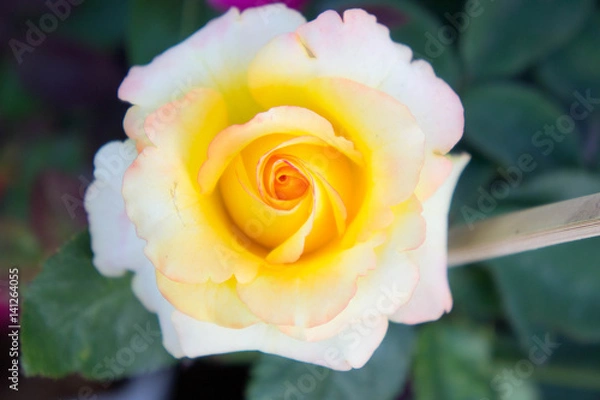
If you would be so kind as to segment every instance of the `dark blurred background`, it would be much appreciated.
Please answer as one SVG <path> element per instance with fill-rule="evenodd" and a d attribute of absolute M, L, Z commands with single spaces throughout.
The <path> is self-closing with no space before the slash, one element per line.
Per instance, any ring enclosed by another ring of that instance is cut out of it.
<path fill-rule="evenodd" d="M 429 60 L 437 72 L 462 96 L 466 111 L 466 135 L 459 147 L 474 155 L 456 193 L 451 216 L 453 223 L 465 223 L 507 211 L 600 191 L 600 1 L 519 0 L 445 0 L 348 0 L 326 1 L 313 0 L 300 4 L 309 20 L 326 8 L 364 7 L 390 28 L 393 39 L 411 45 L 417 57 Z M 131 65 L 148 63 L 158 53 L 185 38 L 221 12 L 201 0 L 49 0 L 1 0 L 0 5 L 0 247 L 2 328 L 7 325 L 7 269 L 18 265 L 22 292 L 41 269 L 42 262 L 69 238 L 87 227 L 81 196 L 92 179 L 93 154 L 106 141 L 125 138 L 121 122 L 128 106 L 117 99 L 117 88 Z M 407 384 L 396 390 L 396 399 L 600 399 L 600 242 L 589 240 L 580 246 L 565 245 L 450 272 L 456 310 L 437 327 L 420 331 L 414 369 L 409 368 Z M 185 362 L 150 375 L 105 384 L 88 381 L 74 374 L 58 379 L 21 377 L 19 393 L 9 390 L 6 381 L 0 387 L 1 399 L 243 399 L 254 353 L 234 357 L 217 357 Z M 542 338 L 548 333 L 562 344 L 559 351 L 519 382 L 503 377 L 501 365 L 519 373 L 519 360 L 528 360 L 532 334 Z M 580 111 L 588 111 L 565 136 L 538 136 L 546 124 L 568 123 L 574 101 L 581 101 Z M 524 172 L 515 186 L 502 174 L 527 153 L 534 154 L 538 169 Z M 418 359 L 419 353 L 443 360 L 429 380 L 425 362 Z M 331 390 L 320 395 L 288 394 L 287 398 L 355 398 Z M 251 399 L 275 399 L 257 383 L 249 393 Z M 503 180 L 511 186 L 509 195 L 496 195 L 492 185 Z M 445 334 L 443 326 L 477 332 L 476 336 Z M 5 332 L 0 338 L 0 350 L 7 366 L 9 341 Z M 477 357 L 482 341 L 489 347 L 485 362 Z M 441 388 L 430 392 L 420 388 L 427 384 Z M 573 93 L 592 98 L 586 104 Z M 362 385 L 377 385 L 375 376 Z M 481 200 L 492 197 L 493 207 Z"/>

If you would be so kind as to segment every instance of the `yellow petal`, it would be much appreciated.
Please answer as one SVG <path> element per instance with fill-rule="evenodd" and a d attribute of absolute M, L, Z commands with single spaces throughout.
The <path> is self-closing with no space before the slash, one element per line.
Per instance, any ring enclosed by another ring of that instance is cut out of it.
<path fill-rule="evenodd" d="M 223 201 L 232 219 L 243 233 L 252 240 L 268 249 L 275 248 L 300 228 L 311 214 L 312 206 L 312 197 L 308 196 L 300 201 L 296 206 L 289 209 L 282 209 L 273 207 L 265 203 L 253 189 L 243 163 L 238 156 L 225 172 L 220 181 L 220 188 Z"/>
<path fill-rule="evenodd" d="M 157 270 L 156 277 L 158 287 L 163 296 L 178 310 L 199 321 L 211 322 L 223 327 L 238 329 L 244 328 L 260 321 L 257 317 L 253 315 L 237 295 L 235 278 L 221 283 L 208 282 L 199 284 L 191 284 L 178 282 L 171 280 Z"/>
<path fill-rule="evenodd" d="M 261 268 L 256 278 L 251 282 L 238 284 L 237 289 L 241 299 L 253 313 L 268 323 L 278 325 L 292 325 L 300 327 L 312 327 L 321 325 L 331 320 L 345 308 L 356 293 L 358 277 L 364 275 L 376 266 L 376 255 L 373 248 L 382 242 L 382 237 L 375 237 L 368 241 L 357 245 L 350 249 L 340 251 L 334 244 L 328 251 L 324 250 L 303 256 L 300 260 L 286 268 Z"/>
<path fill-rule="evenodd" d="M 358 325 L 360 330 L 367 328 L 379 317 L 392 315 L 409 301 L 419 280 L 419 267 L 409 256 L 408 250 L 419 247 L 423 242 L 425 234 L 425 221 L 421 215 L 422 209 L 418 200 L 414 195 L 411 199 L 393 208 L 395 218 L 393 223 L 387 230 L 387 241 L 375 249 L 377 256 L 377 263 L 376 267 L 357 279 L 357 290 L 347 307 L 330 321 L 324 324 L 309 328 L 294 326 L 279 326 L 280 330 L 290 336 L 301 340 L 318 341 L 330 338 L 349 326 Z"/>
<path fill-rule="evenodd" d="M 154 144 L 145 148 L 125 174 L 123 190 L 127 213 L 136 226 L 138 235 L 147 241 L 145 253 L 159 271 L 173 280 L 191 283 L 200 283 L 210 279 L 215 282 L 223 282 L 234 276 L 241 281 L 247 281 L 253 278 L 260 262 L 252 243 L 247 242 L 230 221 L 218 195 L 202 195 L 196 179 L 200 166 L 205 159 L 209 143 L 228 123 L 225 104 L 218 93 L 209 89 L 197 89 L 186 106 L 178 109 L 168 122 L 161 118 L 161 108 L 146 119 L 148 139 Z"/>
<path fill-rule="evenodd" d="M 365 160 L 367 179 L 364 198 L 361 209 L 345 235 L 348 246 L 355 240 L 362 240 L 372 232 L 386 227 L 393 222 L 393 214 L 390 207 L 406 200 L 411 196 L 417 185 L 424 160 L 425 140 L 424 135 L 408 109 L 392 97 L 382 92 L 345 79 L 331 78 L 319 78 L 304 82 L 301 87 L 288 87 L 286 93 L 270 91 L 271 86 L 260 86 L 269 79 L 261 76 L 266 72 L 258 67 L 251 68 L 249 77 L 251 89 L 256 98 L 266 107 L 272 107 L 292 100 L 294 105 L 311 109 L 331 122 L 336 132 L 351 141 L 361 153 Z"/>
<path fill-rule="evenodd" d="M 336 136 L 331 124 L 324 118 L 309 110 L 297 107 L 282 106 L 273 108 L 266 112 L 258 114 L 246 124 L 231 126 L 221 132 L 210 145 L 207 161 L 203 164 L 198 176 L 198 181 L 204 192 L 209 193 L 214 189 L 223 172 L 234 158 L 245 148 L 258 139 L 269 135 L 280 134 L 292 136 L 313 136 L 320 139 L 354 161 L 360 162 L 361 156 L 354 148 L 353 144 L 342 137 Z"/>

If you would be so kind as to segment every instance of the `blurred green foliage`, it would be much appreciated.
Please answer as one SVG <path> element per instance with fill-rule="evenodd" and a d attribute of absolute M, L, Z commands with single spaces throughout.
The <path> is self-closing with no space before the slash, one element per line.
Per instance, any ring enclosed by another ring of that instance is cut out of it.
<path fill-rule="evenodd" d="M 123 377 L 152 371 L 173 363 L 175 359 L 164 349 L 156 315 L 145 309 L 136 298 L 131 289 L 131 275 L 119 278 L 107 279 L 100 275 L 92 264 L 92 255 L 89 245 L 89 233 L 84 233 L 67 242 L 58 253 L 48 260 L 38 278 L 27 289 L 24 314 L 21 321 L 23 332 L 21 340 L 24 349 L 22 358 L 25 370 L 31 375 L 39 375 L 56 378 L 72 373 L 78 373 L 89 379 L 113 381 Z"/>

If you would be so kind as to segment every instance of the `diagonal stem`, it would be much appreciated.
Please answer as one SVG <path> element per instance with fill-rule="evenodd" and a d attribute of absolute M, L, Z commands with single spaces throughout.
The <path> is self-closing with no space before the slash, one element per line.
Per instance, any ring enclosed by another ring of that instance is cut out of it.
<path fill-rule="evenodd" d="M 592 195 L 515 212 L 481 221 L 471 226 L 463 225 L 450 229 L 448 246 L 449 251 L 448 258 L 448 266 L 457 266 L 502 256 L 592 237 L 600 235 L 600 193 Z"/>

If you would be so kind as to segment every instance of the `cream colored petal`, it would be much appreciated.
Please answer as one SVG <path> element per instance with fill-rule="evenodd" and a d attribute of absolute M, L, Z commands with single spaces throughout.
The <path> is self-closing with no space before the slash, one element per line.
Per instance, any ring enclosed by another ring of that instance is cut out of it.
<path fill-rule="evenodd" d="M 94 173 L 95 179 L 91 186 L 87 189 L 84 200 L 84 206 L 87 212 L 91 237 L 91 245 L 94 256 L 93 263 L 102 274 L 108 276 L 120 276 L 127 270 L 136 270 L 146 262 L 143 250 L 145 242 L 136 235 L 135 228 L 125 212 L 125 205 L 121 192 L 121 186 L 125 172 L 137 155 L 134 142 L 130 140 L 123 142 L 114 141 L 106 144 L 97 152 L 94 162 Z"/>
<path fill-rule="evenodd" d="M 161 293 L 176 309 L 197 320 L 214 323 L 221 326 L 237 329 L 244 328 L 260 321 L 252 314 L 238 296 L 236 290 L 236 283 L 234 279 L 221 283 L 208 282 L 199 284 L 191 284 L 172 281 L 164 275 L 156 271 L 156 283 Z"/>
<path fill-rule="evenodd" d="M 305 21 L 301 14 L 280 4 L 251 8 L 241 13 L 236 8 L 232 8 L 225 14 L 211 21 L 204 27 L 181 43 L 171 48 L 155 58 L 148 65 L 132 67 L 119 89 L 119 98 L 152 111 L 167 103 L 175 102 L 195 87 L 212 88 L 222 93 L 226 100 L 229 114 L 235 122 L 244 122 L 250 119 L 259 109 L 247 90 L 246 77 L 248 66 L 260 49 L 273 38 L 280 34 L 292 31 Z"/>
<path fill-rule="evenodd" d="M 425 242 L 415 250 L 408 252 L 409 257 L 419 266 L 420 280 L 410 301 L 390 317 L 391 321 L 409 324 L 414 324 L 438 319 L 446 312 L 450 311 L 452 304 L 452 299 L 448 284 L 447 271 L 447 236 L 448 228 L 447 221 L 449 207 L 456 184 L 462 171 L 471 157 L 464 154 L 459 156 L 449 156 L 453 166 L 450 175 L 443 184 L 423 205 L 423 213 L 426 223 L 426 231 Z"/>
<path fill-rule="evenodd" d="M 174 308 L 162 295 L 158 290 L 156 278 L 156 270 L 148 260 L 137 272 L 132 281 L 132 288 L 134 293 L 146 308 L 150 311 L 157 314 L 161 330 L 163 344 L 166 350 L 175 357 L 179 358 L 184 356 L 179 342 L 179 338 L 172 322 L 171 318 Z"/>
<path fill-rule="evenodd" d="M 376 267 L 376 255 L 373 249 L 382 242 L 382 237 L 377 237 L 346 250 L 334 247 L 335 243 L 331 247 L 316 253 L 306 255 L 290 266 L 283 265 L 276 268 L 262 268 L 251 282 L 238 284 L 238 292 L 242 300 L 252 312 L 267 323 L 275 325 L 291 325 L 303 328 L 309 328 L 324 324 L 332 320 L 345 308 L 357 292 L 357 279 Z"/>
<path fill-rule="evenodd" d="M 345 331 L 327 340 L 316 342 L 307 342 L 294 339 L 280 332 L 276 327 L 265 324 L 258 324 L 239 330 L 223 328 L 216 325 L 195 320 L 176 311 L 173 315 L 173 322 L 178 333 L 184 354 L 189 357 L 194 357 L 238 351 L 257 350 L 266 353 L 274 354 L 304 362 L 311 363 L 342 371 L 354 368 L 361 368 L 369 359 L 384 338 L 388 325 L 387 318 L 375 318 L 366 325 L 350 327 Z"/>

